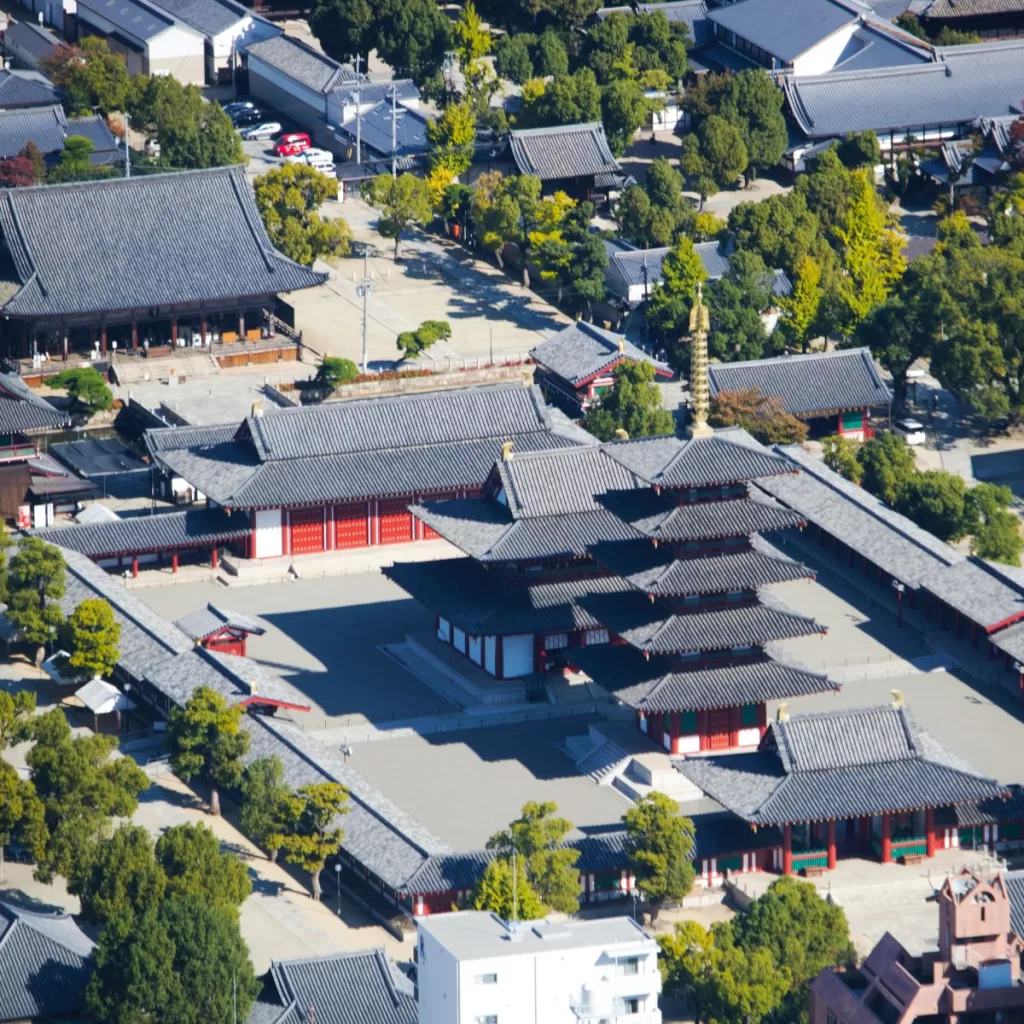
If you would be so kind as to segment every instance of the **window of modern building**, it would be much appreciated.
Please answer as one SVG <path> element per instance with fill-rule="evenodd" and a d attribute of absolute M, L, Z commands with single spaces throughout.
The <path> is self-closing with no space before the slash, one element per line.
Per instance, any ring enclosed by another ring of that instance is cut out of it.
<path fill-rule="evenodd" d="M 497 983 L 497 973 L 487 973 L 485 974 L 477 975 L 475 978 L 475 982 L 479 984 L 492 985 Z"/>

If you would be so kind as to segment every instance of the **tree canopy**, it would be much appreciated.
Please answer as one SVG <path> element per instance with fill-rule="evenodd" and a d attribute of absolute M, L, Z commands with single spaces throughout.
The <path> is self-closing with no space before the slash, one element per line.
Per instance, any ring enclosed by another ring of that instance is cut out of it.
<path fill-rule="evenodd" d="M 678 368 L 685 361 L 676 344 L 687 334 L 690 309 L 692 305 L 697 284 L 705 280 L 707 275 L 704 265 L 690 238 L 683 234 L 678 240 L 672 251 L 665 256 L 662 265 L 662 280 L 651 292 L 646 308 L 646 314 L 649 326 L 664 342 L 675 359 L 674 365 Z"/>
<path fill-rule="evenodd" d="M 404 173 L 395 178 L 383 173 L 365 182 L 362 187 L 362 199 L 379 211 L 378 230 L 381 235 L 394 241 L 394 259 L 399 260 L 402 236 L 414 225 L 428 223 L 432 217 L 433 208 L 429 188 L 426 181 L 409 173 Z"/>
<path fill-rule="evenodd" d="M 78 45 L 67 43 L 59 44 L 41 63 L 40 68 L 52 82 L 62 90 L 64 105 L 69 114 L 86 114 L 98 109 L 103 114 L 124 110 L 131 84 L 131 79 L 124 56 L 111 51 L 106 40 L 87 35 Z"/>
<path fill-rule="evenodd" d="M 45 821 L 45 809 L 38 797 L 31 781 L 21 779 L 13 765 L 0 756 L 0 884 L 4 883 L 4 859 L 6 846 L 16 844 L 26 848 L 37 861 L 45 856 L 48 833 Z M 5 692 L 0 691 L 0 695 L 8 696 Z"/>
<path fill-rule="evenodd" d="M 613 440 L 622 430 L 631 438 L 635 438 L 674 433 L 674 421 L 671 413 L 663 407 L 661 394 L 655 382 L 655 369 L 651 363 L 628 361 L 619 365 L 615 371 L 615 383 L 610 393 L 602 397 L 600 404 L 586 413 L 583 422 L 584 428 L 603 441 Z"/>
<path fill-rule="evenodd" d="M 21 541 L 8 566 L 8 606 L 4 614 L 27 641 L 38 646 L 37 661 L 44 645 L 52 640 L 64 618 L 58 601 L 65 593 L 65 564 L 60 550 L 36 537 L 28 537 Z"/>
<path fill-rule="evenodd" d="M 211 829 L 201 823 L 175 825 L 166 829 L 156 843 L 155 856 L 167 879 L 167 895 L 171 898 L 193 897 L 234 914 L 252 891 L 247 867 L 241 859 L 230 853 L 222 852 L 220 841 Z"/>
<path fill-rule="evenodd" d="M 86 599 L 77 606 L 68 621 L 71 649 L 69 664 L 93 676 L 110 677 L 120 658 L 119 646 L 121 627 L 115 618 L 110 604 L 105 599 Z"/>
<path fill-rule="evenodd" d="M 359 366 L 351 360 L 339 357 L 329 356 L 324 356 L 315 374 L 314 381 L 317 386 L 328 391 L 333 391 L 342 385 L 356 381 L 360 374 Z"/>
<path fill-rule="evenodd" d="M 645 893 L 654 914 L 667 902 L 680 900 L 692 889 L 695 873 L 689 856 L 693 847 L 694 829 L 692 821 L 680 813 L 678 803 L 656 789 L 641 798 L 623 817 L 627 833 L 626 848 L 640 888 Z"/>
<path fill-rule="evenodd" d="M 72 402 L 74 411 L 87 416 L 97 412 L 111 410 L 113 403 L 113 395 L 102 373 L 91 366 L 64 370 L 45 378 L 46 387 L 57 389 L 65 389 Z"/>
<path fill-rule="evenodd" d="M 497 914 L 504 920 L 536 920 L 545 916 L 548 908 L 529 880 L 524 860 L 517 856 L 514 871 L 511 860 L 497 857 L 489 862 L 473 891 L 470 901 L 474 909 L 490 911 Z"/>
<path fill-rule="evenodd" d="M 405 358 L 415 358 L 439 340 L 445 340 L 451 337 L 451 327 L 449 321 L 427 320 L 422 323 L 413 331 L 402 332 L 397 336 L 396 343 L 399 350 L 403 353 Z"/>
<path fill-rule="evenodd" d="M 325 782 L 305 785 L 289 800 L 286 831 L 281 838 L 280 846 L 287 861 L 307 871 L 310 875 L 313 898 L 319 900 L 321 896 L 320 875 L 328 858 L 335 855 L 340 848 L 344 834 L 342 828 L 337 825 L 337 818 L 346 813 L 347 790 L 337 783 Z"/>
<path fill-rule="evenodd" d="M 713 401 L 709 421 L 713 427 L 740 426 L 763 444 L 787 444 L 801 442 L 807 437 L 808 425 L 786 411 L 779 397 L 762 395 L 757 387 L 735 392 L 719 392 Z"/>
<path fill-rule="evenodd" d="M 241 807 L 239 817 L 241 830 L 248 836 L 267 850 L 271 861 L 275 863 L 288 823 L 291 792 L 284 782 L 284 771 L 281 759 L 275 756 L 258 759 L 247 765 L 241 787 Z"/>

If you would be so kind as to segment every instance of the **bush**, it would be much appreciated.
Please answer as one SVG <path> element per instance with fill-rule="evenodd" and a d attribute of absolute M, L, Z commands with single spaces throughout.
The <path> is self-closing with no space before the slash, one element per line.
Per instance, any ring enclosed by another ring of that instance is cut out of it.
<path fill-rule="evenodd" d="M 359 368 L 353 361 L 339 357 L 325 356 L 318 368 L 314 381 L 317 386 L 332 391 L 341 385 L 355 381 L 359 376 Z"/>
<path fill-rule="evenodd" d="M 43 381 L 47 387 L 66 390 L 75 410 L 90 415 L 96 412 L 111 410 L 113 403 L 113 395 L 102 374 L 93 367 L 66 370 Z"/>
<path fill-rule="evenodd" d="M 397 338 L 397 348 L 403 352 L 405 358 L 414 358 L 438 341 L 450 338 L 452 333 L 450 325 L 447 321 L 426 320 L 414 331 L 401 332 Z"/>

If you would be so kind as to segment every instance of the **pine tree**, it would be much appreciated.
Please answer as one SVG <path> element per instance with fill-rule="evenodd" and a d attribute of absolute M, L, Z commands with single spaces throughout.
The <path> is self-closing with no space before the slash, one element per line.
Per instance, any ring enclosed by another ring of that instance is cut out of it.
<path fill-rule="evenodd" d="M 319 901 L 322 895 L 320 876 L 327 859 L 337 853 L 343 840 L 343 830 L 335 824 L 338 816 L 346 813 L 347 790 L 337 783 L 325 782 L 302 786 L 290 801 L 287 831 L 281 838 L 281 847 L 287 861 L 307 871 L 310 875 L 313 899 Z"/>

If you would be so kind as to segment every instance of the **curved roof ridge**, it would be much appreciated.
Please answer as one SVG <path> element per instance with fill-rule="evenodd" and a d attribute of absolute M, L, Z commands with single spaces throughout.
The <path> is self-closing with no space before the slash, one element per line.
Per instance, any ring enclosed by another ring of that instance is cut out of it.
<path fill-rule="evenodd" d="M 249 230 L 262 256 L 268 271 L 272 273 L 278 269 L 276 260 L 271 253 L 272 247 L 264 225 L 261 220 L 257 225 L 255 218 L 258 214 L 252 194 L 247 185 L 238 173 L 234 173 L 229 176 L 233 189 Z"/>

